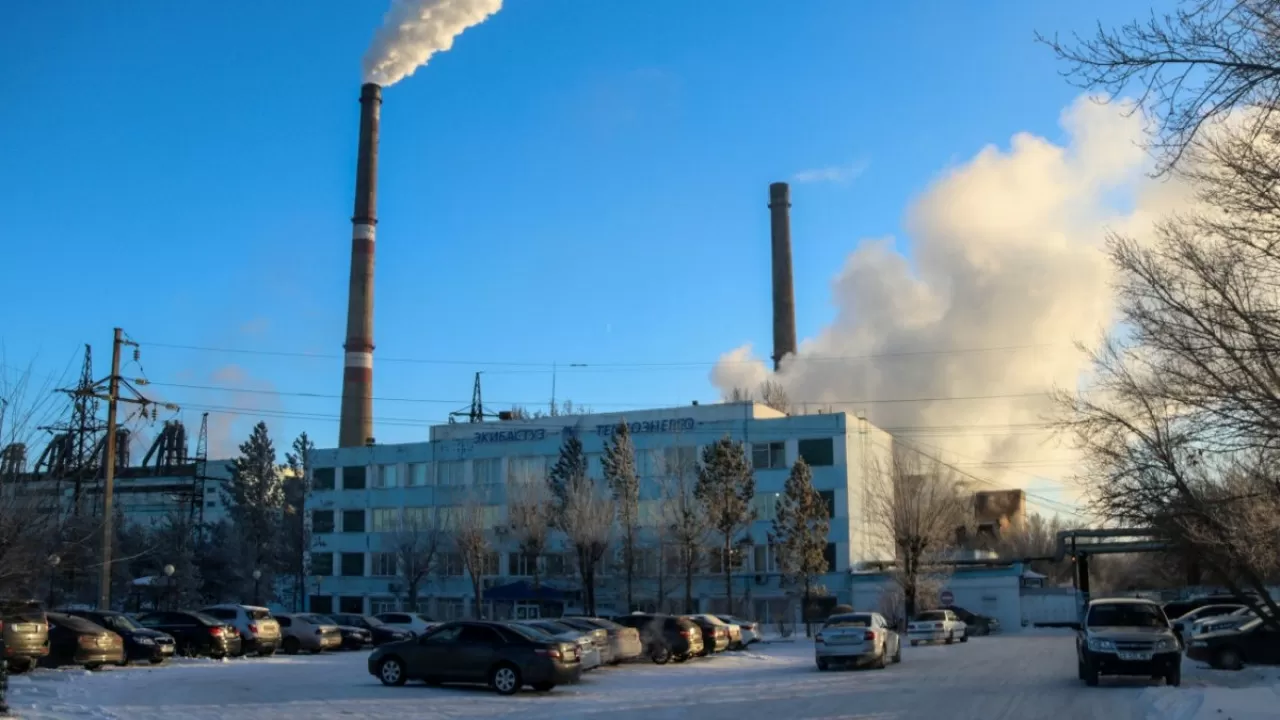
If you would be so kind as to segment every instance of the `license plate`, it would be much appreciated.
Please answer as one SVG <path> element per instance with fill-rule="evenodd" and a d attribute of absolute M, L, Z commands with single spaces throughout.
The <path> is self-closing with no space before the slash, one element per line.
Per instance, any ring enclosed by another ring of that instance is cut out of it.
<path fill-rule="evenodd" d="M 1117 654 L 1121 660 L 1132 661 L 1148 661 L 1152 659 L 1152 653 L 1136 652 L 1121 652 Z"/>
<path fill-rule="evenodd" d="M 161 654 L 172 654 L 174 651 L 174 647 L 170 645 L 161 646 Z"/>

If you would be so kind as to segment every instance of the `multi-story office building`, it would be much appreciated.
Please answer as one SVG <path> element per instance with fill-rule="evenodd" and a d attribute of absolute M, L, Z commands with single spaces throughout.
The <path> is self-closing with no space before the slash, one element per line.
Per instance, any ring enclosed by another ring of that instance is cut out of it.
<path fill-rule="evenodd" d="M 851 590 L 849 568 L 862 561 L 890 559 L 890 545 L 870 515 L 869 491 L 890 456 L 892 437 L 857 417 L 843 413 L 790 416 L 754 403 L 730 403 L 602 414 L 545 417 L 537 419 L 432 427 L 429 442 L 317 450 L 312 459 L 313 477 L 308 506 L 312 532 L 310 607 L 317 611 L 378 612 L 404 607 L 407 591 L 395 544 L 406 518 L 429 513 L 446 518 L 450 508 L 480 502 L 494 543 L 483 585 L 512 601 L 493 610 L 498 614 L 524 609 L 505 589 L 532 577 L 536 566 L 542 585 L 564 592 L 572 609 L 579 587 L 569 549 L 554 536 L 549 551 L 536 559 L 521 556 L 507 528 L 506 486 L 511 479 L 540 480 L 556 460 L 566 435 L 574 434 L 583 442 L 591 477 L 602 478 L 601 453 L 620 422 L 627 422 L 634 442 L 641 481 L 641 517 L 645 525 L 635 598 L 642 607 L 683 605 L 684 577 L 669 547 L 661 563 L 662 487 L 679 468 L 694 473 L 703 447 L 725 436 L 744 443 L 755 470 L 757 519 L 749 532 L 750 543 L 732 557 L 735 606 L 763 618 L 789 612 L 797 592 L 781 576 L 767 535 L 790 468 L 802 456 L 812 468 L 814 485 L 831 507 L 827 573 L 822 582 L 830 593 L 845 602 Z M 472 583 L 447 542 L 433 570 L 419 585 L 417 609 L 442 619 L 468 614 L 474 600 Z M 696 601 L 703 610 L 723 605 L 725 592 L 721 560 L 711 537 L 693 589 Z M 597 587 L 597 609 L 624 612 L 626 600 L 618 570 L 606 567 Z"/>

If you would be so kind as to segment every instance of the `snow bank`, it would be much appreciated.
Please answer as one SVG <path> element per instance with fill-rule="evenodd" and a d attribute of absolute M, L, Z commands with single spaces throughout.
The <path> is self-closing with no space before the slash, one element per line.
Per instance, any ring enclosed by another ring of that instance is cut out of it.
<path fill-rule="evenodd" d="M 1280 672 L 1273 668 L 1248 668 L 1241 672 L 1215 671 L 1202 667 L 1194 667 L 1184 659 L 1183 684 L 1180 688 L 1157 687 L 1146 690 L 1141 699 L 1145 706 L 1147 720 L 1272 720 L 1280 715 Z"/>

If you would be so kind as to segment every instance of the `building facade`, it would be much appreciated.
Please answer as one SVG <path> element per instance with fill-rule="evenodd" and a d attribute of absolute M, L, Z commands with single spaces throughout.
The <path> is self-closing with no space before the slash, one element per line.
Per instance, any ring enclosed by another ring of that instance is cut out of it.
<path fill-rule="evenodd" d="M 789 470 L 799 456 L 811 465 L 814 485 L 831 507 L 827 573 L 822 584 L 837 598 L 847 602 L 851 592 L 850 568 L 860 562 L 893 557 L 889 542 L 870 514 L 870 487 L 892 452 L 891 436 L 859 418 L 843 413 L 790 416 L 754 403 L 726 403 L 616 413 L 544 417 L 538 419 L 434 426 L 428 442 L 317 450 L 312 458 L 312 489 L 307 504 L 312 535 L 309 605 L 314 611 L 379 612 L 405 608 L 407 592 L 403 563 L 395 551 L 407 517 L 479 502 L 493 542 L 483 587 L 497 588 L 532 579 L 535 568 L 542 584 L 573 597 L 580 589 L 569 547 L 554 532 L 547 552 L 537 559 L 522 557 L 508 531 L 506 489 L 509 480 L 541 481 L 557 458 L 564 439 L 572 433 L 583 442 L 591 477 L 602 478 L 601 455 L 620 421 L 629 423 L 640 477 L 642 534 L 634 596 L 638 608 L 682 608 L 685 597 L 683 568 L 661 538 L 663 486 L 675 472 L 695 471 L 704 446 L 726 436 L 744 443 L 755 470 L 757 519 L 749 533 L 751 544 L 732 556 L 735 609 L 763 619 L 789 613 L 798 591 L 782 579 L 767 537 Z M 446 540 L 434 569 L 419 584 L 417 610 L 442 620 L 469 615 L 474 602 L 473 584 Z M 725 583 L 714 539 L 710 539 L 693 586 L 694 601 L 702 610 L 724 609 Z M 615 563 L 607 562 L 597 583 L 597 610 L 602 613 L 627 611 L 623 578 Z M 501 616 L 515 608 L 494 606 L 489 612 Z M 610 557 L 619 546 L 615 536 Z"/>

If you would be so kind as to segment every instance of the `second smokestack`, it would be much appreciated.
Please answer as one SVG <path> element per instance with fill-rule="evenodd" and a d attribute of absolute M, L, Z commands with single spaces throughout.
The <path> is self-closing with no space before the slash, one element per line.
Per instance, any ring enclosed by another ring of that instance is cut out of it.
<path fill-rule="evenodd" d="M 789 213 L 790 203 L 789 187 L 787 183 L 778 182 L 770 185 L 772 269 L 773 321 L 773 359 L 775 371 L 779 369 L 783 358 L 797 352 L 797 341 Z"/>
<path fill-rule="evenodd" d="M 376 216 L 376 187 L 381 96 L 381 87 L 373 82 L 362 85 L 354 216 L 352 220 L 352 249 L 340 423 L 339 447 L 355 447 L 367 445 L 373 440 L 372 404 L 374 259 Z"/>

